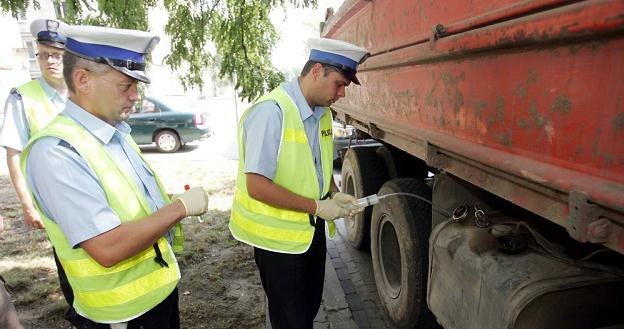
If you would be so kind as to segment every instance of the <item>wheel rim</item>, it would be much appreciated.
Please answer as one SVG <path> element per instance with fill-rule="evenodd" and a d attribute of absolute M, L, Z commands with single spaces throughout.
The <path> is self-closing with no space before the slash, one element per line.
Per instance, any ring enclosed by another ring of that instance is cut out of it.
<path fill-rule="evenodd" d="M 158 144 L 161 149 L 165 151 L 171 151 L 175 148 L 176 144 L 176 140 L 175 137 L 169 134 L 164 134 L 158 137 Z"/>
<path fill-rule="evenodd" d="M 401 291 L 401 266 L 401 252 L 399 242 L 395 229 L 388 214 L 384 214 L 381 219 L 380 224 L 380 228 L 378 237 L 379 255 L 382 277 L 384 283 L 391 298 L 397 299 Z"/>

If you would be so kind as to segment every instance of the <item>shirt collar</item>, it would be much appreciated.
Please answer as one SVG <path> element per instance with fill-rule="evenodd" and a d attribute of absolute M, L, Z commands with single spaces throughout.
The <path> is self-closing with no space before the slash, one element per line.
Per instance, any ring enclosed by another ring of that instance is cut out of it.
<path fill-rule="evenodd" d="M 304 121 L 312 115 L 318 120 L 321 118 L 326 108 L 317 106 L 312 109 L 310 107 L 302 93 L 299 83 L 298 78 L 294 79 L 285 85 L 291 92 L 293 99 L 299 110 L 302 120 Z"/>
<path fill-rule="evenodd" d="M 55 89 L 42 77 L 38 79 L 41 85 L 45 92 L 48 97 L 52 98 L 56 98 L 61 100 L 66 101 L 66 97 L 63 96 Z"/>
<path fill-rule="evenodd" d="M 110 125 L 86 111 L 72 101 L 68 99 L 66 105 L 65 109 L 62 114 L 72 119 L 81 125 L 105 144 L 108 144 L 114 136 L 115 132 L 119 132 L 123 138 L 130 133 L 131 129 L 129 125 L 125 122 L 121 122 L 113 126 Z"/>

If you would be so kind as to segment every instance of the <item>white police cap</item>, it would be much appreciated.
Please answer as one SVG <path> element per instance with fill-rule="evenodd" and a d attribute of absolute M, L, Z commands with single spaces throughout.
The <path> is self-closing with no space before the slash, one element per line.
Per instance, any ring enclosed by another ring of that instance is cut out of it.
<path fill-rule="evenodd" d="M 56 48 L 63 49 L 65 46 L 66 39 L 58 30 L 63 26 L 67 26 L 67 24 L 54 19 L 36 19 L 31 22 L 30 27 L 30 31 L 32 36 L 36 39 L 38 43 Z"/>
<path fill-rule="evenodd" d="M 357 70 L 357 66 L 365 61 L 370 54 L 366 49 L 354 45 L 350 43 L 338 40 L 325 38 L 316 38 L 308 40 L 311 50 L 309 60 L 331 65 L 339 69 L 345 77 L 356 84 L 361 85 L 356 76 Z"/>
<path fill-rule="evenodd" d="M 130 77 L 148 84 L 150 81 L 145 72 L 146 65 L 145 56 L 153 51 L 160 39 L 159 37 L 149 32 L 142 31 L 93 26 L 66 26 L 61 29 L 61 33 L 67 38 L 66 47 L 66 51 L 85 59 L 101 63 L 107 64 L 116 70 Z"/>

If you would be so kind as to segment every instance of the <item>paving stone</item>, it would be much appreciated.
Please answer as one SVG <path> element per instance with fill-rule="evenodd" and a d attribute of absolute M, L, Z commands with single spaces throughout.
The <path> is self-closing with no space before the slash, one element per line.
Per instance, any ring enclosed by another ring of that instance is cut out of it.
<path fill-rule="evenodd" d="M 329 328 L 332 329 L 359 329 L 359 328 L 353 319 L 350 311 L 346 310 L 343 310 L 338 312 L 332 313 L 328 313 L 329 323 Z"/>
<path fill-rule="evenodd" d="M 316 321 L 316 319 L 313 323 L 313 329 L 329 329 L 330 327 L 330 325 L 328 321 Z"/>
<path fill-rule="evenodd" d="M 328 259 L 326 262 L 326 270 L 323 297 L 322 303 L 325 310 L 330 311 L 340 310 L 344 309 L 348 309 L 348 304 L 347 302 L 336 272 L 332 267 L 331 263 Z"/>
<path fill-rule="evenodd" d="M 344 263 L 352 262 L 353 261 L 353 257 L 351 256 L 349 251 L 344 251 L 346 252 L 340 252 L 340 256 Z"/>
<path fill-rule="evenodd" d="M 341 269 L 346 267 L 346 265 L 339 259 L 337 260 L 332 260 L 333 265 L 336 270 Z"/>
<path fill-rule="evenodd" d="M 345 263 L 345 264 L 347 268 L 348 273 L 351 274 L 357 273 L 360 271 L 360 267 L 355 264 L 352 262 L 347 262 L 349 263 Z"/>
<path fill-rule="evenodd" d="M 340 281 L 341 281 L 349 279 L 349 275 L 345 269 L 344 268 L 340 268 L 335 270 L 337 271 L 336 272 Z"/>
<path fill-rule="evenodd" d="M 359 311 L 353 311 L 352 314 L 354 318 L 355 322 L 359 327 L 360 328 L 369 328 L 371 327 L 370 323 L 366 314 L 363 310 Z"/>
<path fill-rule="evenodd" d="M 353 285 L 350 280 L 343 280 L 339 282 L 342 287 L 342 289 L 345 294 L 351 294 L 356 292 L 356 291 Z"/>
<path fill-rule="evenodd" d="M 363 305 L 363 304 L 360 300 L 359 296 L 355 293 L 351 294 L 346 294 L 345 297 L 348 304 L 352 312 L 355 311 L 364 310 Z"/>
<path fill-rule="evenodd" d="M 316 316 L 314 320 L 315 324 L 316 322 L 321 323 L 326 323 L 327 321 L 327 314 L 324 308 L 325 307 L 320 307 L 319 311 Z"/>
<path fill-rule="evenodd" d="M 360 272 L 358 271 L 359 272 L 351 273 L 349 271 L 351 281 L 355 284 L 353 285 L 359 285 L 356 283 L 363 282 L 362 276 Z"/>
<path fill-rule="evenodd" d="M 374 302 L 370 300 L 365 300 L 367 301 L 362 301 L 364 309 L 365 310 L 367 314 L 372 314 L 376 313 L 380 311 L 377 306 Z"/>
<path fill-rule="evenodd" d="M 346 268 L 347 268 L 347 272 L 349 272 L 349 274 L 356 273 L 359 271 L 359 266 L 358 266 L 352 262 L 348 262 L 350 263 L 344 263 Z"/>

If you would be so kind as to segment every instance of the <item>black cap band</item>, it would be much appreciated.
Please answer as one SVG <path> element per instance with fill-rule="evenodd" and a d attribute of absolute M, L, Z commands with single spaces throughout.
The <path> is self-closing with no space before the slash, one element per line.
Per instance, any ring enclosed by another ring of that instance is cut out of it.
<path fill-rule="evenodd" d="M 146 63 L 138 63 L 134 61 L 130 60 L 124 60 L 114 59 L 102 57 L 97 57 L 93 59 L 96 62 L 106 64 L 117 67 L 121 68 L 125 68 L 134 71 L 145 71 Z"/>

